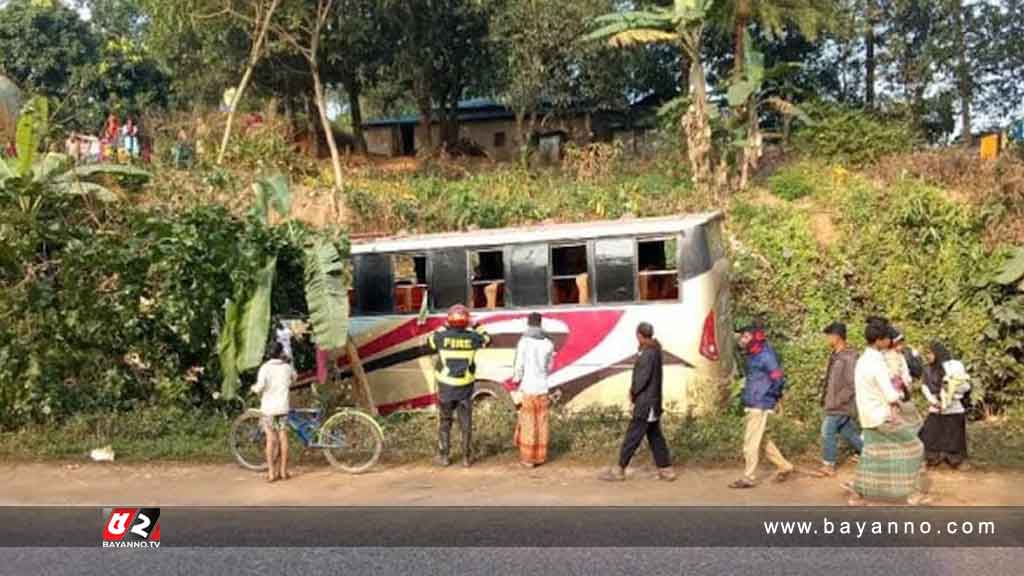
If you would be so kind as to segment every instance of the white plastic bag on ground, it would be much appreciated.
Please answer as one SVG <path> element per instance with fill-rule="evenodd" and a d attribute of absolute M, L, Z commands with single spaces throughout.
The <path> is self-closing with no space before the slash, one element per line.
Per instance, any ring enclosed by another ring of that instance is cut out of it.
<path fill-rule="evenodd" d="M 93 461 L 100 462 L 113 462 L 115 458 L 115 455 L 111 445 L 94 449 L 90 452 L 90 456 Z"/>

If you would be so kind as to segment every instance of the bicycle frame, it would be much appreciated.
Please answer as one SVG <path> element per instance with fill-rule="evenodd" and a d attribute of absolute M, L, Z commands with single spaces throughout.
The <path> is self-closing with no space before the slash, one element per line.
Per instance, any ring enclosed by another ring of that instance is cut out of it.
<path fill-rule="evenodd" d="M 320 408 L 314 408 L 312 409 L 290 409 L 288 415 L 288 424 L 295 432 L 306 447 L 314 447 L 316 438 L 323 420 L 324 411 Z"/>

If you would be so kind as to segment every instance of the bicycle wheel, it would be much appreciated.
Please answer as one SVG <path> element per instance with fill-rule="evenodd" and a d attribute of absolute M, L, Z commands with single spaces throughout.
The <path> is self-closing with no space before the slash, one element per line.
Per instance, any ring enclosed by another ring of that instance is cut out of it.
<path fill-rule="evenodd" d="M 345 409 L 334 414 L 324 423 L 319 432 L 319 444 L 330 464 L 352 474 L 364 473 L 378 461 L 383 448 L 383 433 L 380 427 L 372 417 L 360 411 Z"/>
<path fill-rule="evenodd" d="M 247 470 L 262 471 L 267 469 L 265 450 L 266 437 L 261 424 L 261 413 L 256 410 L 249 410 L 236 418 L 231 428 L 229 439 L 230 448 L 238 463 Z"/>

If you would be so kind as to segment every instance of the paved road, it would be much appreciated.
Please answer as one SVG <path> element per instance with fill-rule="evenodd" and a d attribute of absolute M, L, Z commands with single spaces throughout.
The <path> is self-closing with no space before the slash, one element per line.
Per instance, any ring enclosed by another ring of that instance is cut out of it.
<path fill-rule="evenodd" d="M 348 576 L 427 575 L 490 576 L 503 575 L 579 575 L 583 576 L 624 575 L 733 575 L 784 576 L 806 574 L 834 576 L 884 574 L 944 576 L 1019 574 L 1024 557 L 1024 550 L 988 549 L 728 549 L 493 549 L 248 549 L 205 550 L 167 549 L 148 551 L 0 549 L 0 573 L 7 575 L 52 575 L 109 576 L 113 574 L 179 575 L 230 574 L 336 574 Z"/>

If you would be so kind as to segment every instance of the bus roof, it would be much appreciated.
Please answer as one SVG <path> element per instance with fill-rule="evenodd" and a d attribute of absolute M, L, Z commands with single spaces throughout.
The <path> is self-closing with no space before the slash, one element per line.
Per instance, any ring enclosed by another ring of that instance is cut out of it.
<path fill-rule="evenodd" d="M 551 224 L 514 228 L 492 229 L 434 234 L 386 237 L 353 242 L 351 253 L 355 254 L 411 252 L 464 247 L 483 247 L 503 245 L 584 240 L 607 237 L 650 236 L 678 233 L 690 229 L 721 217 L 721 211 L 653 218 L 637 218 L 565 224 Z"/>

